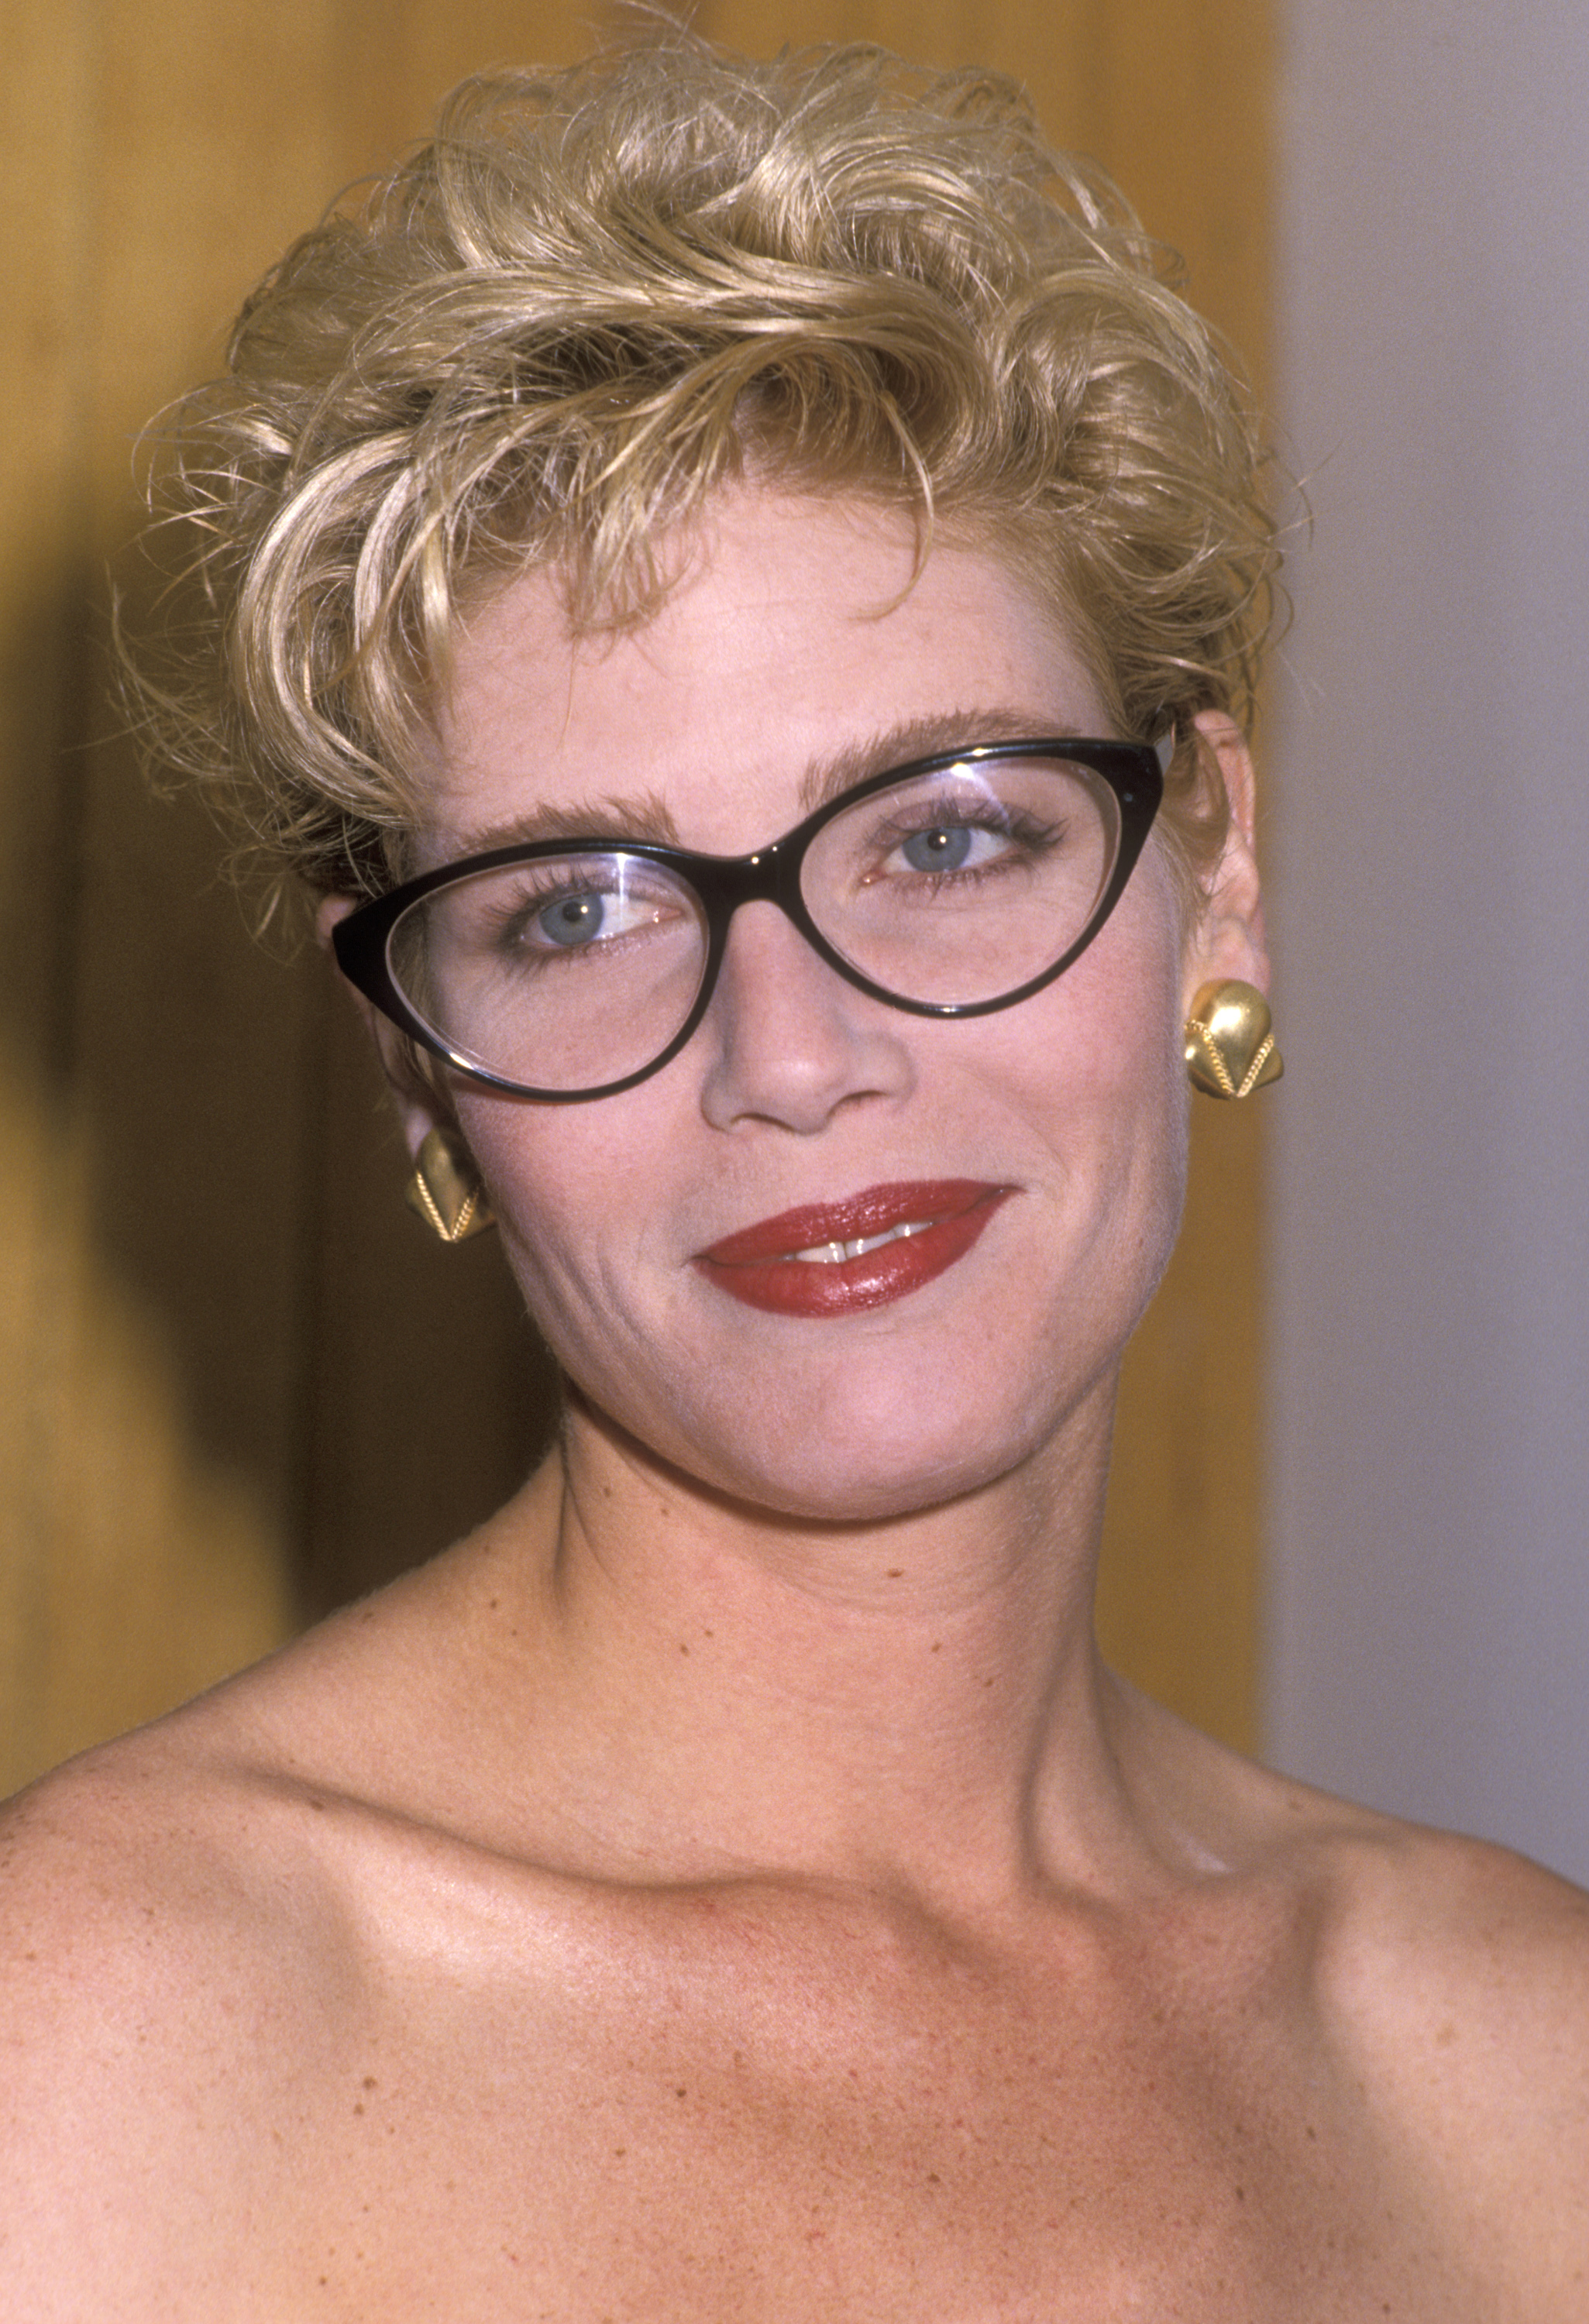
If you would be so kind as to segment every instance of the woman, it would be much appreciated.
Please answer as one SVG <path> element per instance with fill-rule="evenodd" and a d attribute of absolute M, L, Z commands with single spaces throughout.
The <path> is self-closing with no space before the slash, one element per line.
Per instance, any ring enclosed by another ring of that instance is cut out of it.
<path fill-rule="evenodd" d="M 1235 1090 L 1270 1077 L 1245 717 L 1270 556 L 1246 423 L 1206 338 L 1112 198 L 1048 153 L 1012 91 L 845 51 L 756 66 L 673 40 L 559 78 L 472 86 L 369 208 L 300 243 L 245 311 L 228 382 L 195 415 L 172 489 L 202 536 L 203 644 L 150 686 L 177 758 L 226 788 L 275 868 L 307 881 L 387 1067 L 416 1164 L 415 1203 L 449 1238 L 494 1222 L 568 1386 L 559 1446 L 508 1508 L 448 1554 L 189 1708 L 23 1794 L 7 1821 L 5 2276 L 19 2318 L 1570 2318 L 1589 2302 L 1589 1925 L 1577 1894 L 1501 1852 L 1389 1824 L 1241 1763 L 1112 1680 L 1092 1646 L 1090 1597 L 1119 1358 L 1169 1256 L 1184 1177 L 1187 1073 Z"/>

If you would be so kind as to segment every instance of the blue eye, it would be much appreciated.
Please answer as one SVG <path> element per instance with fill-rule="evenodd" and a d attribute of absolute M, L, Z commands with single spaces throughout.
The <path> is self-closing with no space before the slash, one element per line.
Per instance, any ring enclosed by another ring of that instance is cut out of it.
<path fill-rule="evenodd" d="M 901 837 L 898 852 L 911 872 L 928 875 L 951 875 L 965 870 L 980 870 L 1012 853 L 1016 836 L 1008 827 L 993 827 L 979 822 L 947 822 L 923 826 Z"/>
<path fill-rule="evenodd" d="M 937 826 L 918 831 L 903 841 L 901 853 L 911 869 L 919 872 L 951 872 L 962 869 L 970 856 L 975 835 L 970 827 L 960 825 Z"/>
<path fill-rule="evenodd" d="M 533 925 L 539 936 L 551 945 L 565 948 L 582 945 L 600 935 L 606 914 L 606 899 L 600 894 L 588 891 L 562 897 L 536 914 Z"/>

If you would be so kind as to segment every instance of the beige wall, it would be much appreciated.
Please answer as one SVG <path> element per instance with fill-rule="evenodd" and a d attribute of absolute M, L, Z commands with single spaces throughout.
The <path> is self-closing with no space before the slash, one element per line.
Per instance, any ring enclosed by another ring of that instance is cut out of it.
<path fill-rule="evenodd" d="M 418 134 L 448 81 L 486 61 L 577 54 L 590 6 L 421 0 L 17 0 L 5 29 L 0 202 L 5 542 L 0 572 L 0 1787 L 162 1708 L 279 1641 L 303 1618 L 439 1544 L 506 1491 L 544 1424 L 546 1376 L 487 1242 L 451 1254 L 430 1247 L 398 1201 L 402 1167 L 372 1074 L 315 957 L 286 964 L 252 946 L 200 820 L 143 797 L 105 696 L 106 562 L 130 527 L 132 438 L 152 410 L 214 365 L 238 295 L 333 189 Z M 1202 1111 L 1187 1240 L 1131 1365 L 1103 1602 L 1106 1642 L 1132 1674 L 1227 1737 L 1251 1739 L 1254 1665 L 1258 1157 L 1252 1121 Z M 700 11 L 703 28 L 753 48 L 836 32 L 1011 68 L 1030 80 L 1052 127 L 1113 168 L 1157 231 L 1187 252 L 1197 297 L 1262 369 L 1267 338 L 1269 14 L 1264 0 L 1084 0 L 1039 7 L 717 3 Z"/>

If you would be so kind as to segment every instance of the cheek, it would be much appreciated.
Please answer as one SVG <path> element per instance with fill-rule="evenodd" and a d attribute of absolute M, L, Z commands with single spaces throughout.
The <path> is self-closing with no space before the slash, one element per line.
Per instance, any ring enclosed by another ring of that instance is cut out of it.
<path fill-rule="evenodd" d="M 663 1123 L 647 1100 L 647 1087 L 587 1106 L 537 1107 L 474 1091 L 457 1094 L 457 1114 L 496 1211 L 503 1250 L 536 1326 L 565 1370 L 585 1385 L 640 1363 L 668 1322 L 654 1307 L 659 1240 L 668 1215 L 658 1157 L 678 1148 L 678 1125 Z"/>
<path fill-rule="evenodd" d="M 1126 1268 L 1143 1305 L 1169 1258 L 1180 1219 L 1187 1174 L 1190 1100 L 1182 1056 L 1180 929 L 1169 899 L 1150 890 L 1135 911 L 1122 910 L 1093 947 L 1058 984 L 1030 1005 L 1036 1012 L 1012 1071 L 1019 1074 L 1025 1111 L 1039 1122 L 1055 1159 L 1061 1193 L 1095 1259 Z"/>
<path fill-rule="evenodd" d="M 1091 1122 L 1104 1141 L 1131 1148 L 1140 1142 L 1156 1148 L 1162 1131 L 1178 1148 L 1185 1144 L 1187 1110 L 1181 1028 L 1182 938 L 1179 919 L 1162 865 L 1148 860 L 1100 937 L 1058 982 L 1012 1015 L 1011 1027 L 1024 1035 L 1024 1079 L 1034 1093 L 1044 1092 L 1057 1114 Z"/>
<path fill-rule="evenodd" d="M 596 1123 L 583 1109 L 535 1107 L 471 1091 L 457 1098 L 459 1121 L 491 1195 L 505 1250 L 539 1323 L 546 1324 L 548 1303 L 557 1304 L 558 1287 L 576 1268 L 599 1264 L 624 1210 L 614 1204 Z"/>

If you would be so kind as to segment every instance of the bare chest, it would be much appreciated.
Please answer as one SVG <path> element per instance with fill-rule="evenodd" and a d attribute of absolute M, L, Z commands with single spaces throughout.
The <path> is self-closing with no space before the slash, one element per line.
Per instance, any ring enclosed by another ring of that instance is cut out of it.
<path fill-rule="evenodd" d="M 660 1976 L 564 1960 L 561 1978 L 399 1978 L 347 2020 L 337 2056 L 298 2081 L 295 2137 L 271 2141 L 263 2202 L 291 2226 L 272 2263 L 272 2315 L 422 2317 L 697 2324 L 908 2324 L 1000 2317 L 1045 2324 L 1132 2324 L 1132 2319 L 1461 2319 L 1484 2312 L 1299 2029 L 1187 1995 L 1178 2008 L 1102 1983 L 997 1974 L 984 1965 L 832 1962 L 825 1982 L 810 1960 L 748 1962 L 707 1950 Z"/>

